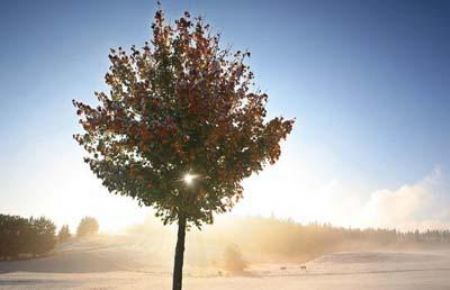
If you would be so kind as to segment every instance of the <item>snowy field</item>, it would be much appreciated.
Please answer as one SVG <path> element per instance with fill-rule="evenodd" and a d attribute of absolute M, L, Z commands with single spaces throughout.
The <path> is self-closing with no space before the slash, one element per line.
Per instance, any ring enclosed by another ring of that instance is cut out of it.
<path fill-rule="evenodd" d="M 334 290 L 347 289 L 387 289 L 398 290 L 415 289 L 419 290 L 426 289 L 450 289 L 450 252 L 440 251 L 429 251 L 427 252 L 376 252 L 340 253 L 323 256 L 305 264 L 307 269 L 302 268 L 300 264 L 262 264 L 252 265 L 245 273 L 235 276 L 231 276 L 220 273 L 201 273 L 188 268 L 185 274 L 185 290 L 234 289 L 284 290 L 313 289 L 330 289 Z M 78 266 L 74 268 L 64 268 L 68 261 L 55 261 L 53 257 L 48 257 L 40 260 L 0 263 L 0 271 L 4 272 L 0 277 L 0 289 L 135 289 L 170 289 L 171 277 L 167 267 L 157 268 L 149 268 L 145 271 L 112 271 L 116 265 L 104 265 L 97 259 L 97 272 L 77 273 L 72 271 L 85 272 L 80 268 L 75 268 L 83 265 L 83 258 L 78 257 Z M 15 271 L 9 272 L 14 269 L 36 270 L 36 272 Z M 59 264 L 63 273 L 57 273 Z M 53 271 L 47 273 L 45 267 Z"/>

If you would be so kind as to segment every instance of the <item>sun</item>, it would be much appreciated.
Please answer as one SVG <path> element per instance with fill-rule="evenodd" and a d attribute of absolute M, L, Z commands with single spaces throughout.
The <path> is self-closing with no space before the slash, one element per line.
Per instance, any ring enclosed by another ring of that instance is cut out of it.
<path fill-rule="evenodd" d="M 190 173 L 186 173 L 183 178 L 183 181 L 188 185 L 192 185 L 192 184 L 194 180 L 197 176 Z"/>

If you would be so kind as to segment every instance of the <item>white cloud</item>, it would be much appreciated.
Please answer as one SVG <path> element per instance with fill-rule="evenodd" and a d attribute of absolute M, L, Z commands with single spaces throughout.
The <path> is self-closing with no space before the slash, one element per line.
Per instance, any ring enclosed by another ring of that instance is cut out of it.
<path fill-rule="evenodd" d="M 411 184 L 406 184 L 396 188 L 388 188 L 371 191 L 364 184 L 343 180 L 331 174 L 326 168 L 326 163 L 313 163 L 304 156 L 297 156 L 293 159 L 291 154 L 290 158 L 283 158 L 274 166 L 268 168 L 259 175 L 253 177 L 245 183 L 245 197 L 233 212 L 239 215 L 256 215 L 269 216 L 273 214 L 279 218 L 290 218 L 303 223 L 316 222 L 329 222 L 337 226 L 394 228 L 402 230 L 450 228 L 450 178 L 442 169 L 435 169 L 427 176 Z M 316 168 L 310 164 L 319 164 Z"/>
<path fill-rule="evenodd" d="M 450 228 L 450 217 L 449 213 L 450 203 L 448 179 L 440 169 L 436 169 L 423 179 L 412 185 L 404 185 L 397 189 L 392 190 L 388 189 L 379 190 L 372 193 L 367 203 L 362 206 L 361 215 L 362 226 L 369 226 L 393 228 L 398 228 L 403 230 L 443 228 Z"/>

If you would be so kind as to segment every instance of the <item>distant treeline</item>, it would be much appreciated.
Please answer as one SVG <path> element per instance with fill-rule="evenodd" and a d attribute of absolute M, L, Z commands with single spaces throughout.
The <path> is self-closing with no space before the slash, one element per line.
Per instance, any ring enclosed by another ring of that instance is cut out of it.
<path fill-rule="evenodd" d="M 245 236 L 240 235 L 244 239 L 255 240 L 259 240 L 261 249 L 290 255 L 295 254 L 310 254 L 314 256 L 326 252 L 337 250 L 350 250 L 358 248 L 382 248 L 416 246 L 421 246 L 450 245 L 450 230 L 441 231 L 435 230 L 430 230 L 423 232 L 416 231 L 412 232 L 401 232 L 396 230 L 378 229 L 355 229 L 338 227 L 334 227 L 329 224 L 314 224 L 304 225 L 289 221 L 283 221 L 272 219 L 249 219 L 247 223 L 246 229 L 241 229 Z"/>
<path fill-rule="evenodd" d="M 23 218 L 19 216 L 0 215 L 0 259 L 13 259 L 23 255 L 29 255 L 36 256 L 41 255 L 49 251 L 55 246 L 56 242 L 55 232 L 56 228 L 53 222 L 43 217 L 35 219 L 36 218 Z"/>
<path fill-rule="evenodd" d="M 41 256 L 52 250 L 58 242 L 66 242 L 71 236 L 68 225 L 63 225 L 57 235 L 56 232 L 56 226 L 52 221 L 44 217 L 36 218 L 25 218 L 18 216 L 0 214 L 0 260 L 10 260 L 20 258 L 25 258 Z M 90 235 L 96 233 L 99 227 L 97 222 L 94 218 L 86 217 L 81 220 L 76 233 L 81 237 Z"/>
<path fill-rule="evenodd" d="M 450 247 L 450 230 L 436 230 L 405 232 L 383 229 L 356 229 L 330 226 L 330 224 L 322 224 L 316 223 L 305 225 L 288 220 L 280 220 L 272 218 L 240 218 L 228 223 L 220 223 L 216 226 L 212 226 L 205 230 L 205 237 L 213 244 L 230 243 L 238 245 L 244 256 L 260 257 L 269 255 L 308 259 L 328 253 L 339 251 L 382 249 L 402 249 L 422 247 Z"/>

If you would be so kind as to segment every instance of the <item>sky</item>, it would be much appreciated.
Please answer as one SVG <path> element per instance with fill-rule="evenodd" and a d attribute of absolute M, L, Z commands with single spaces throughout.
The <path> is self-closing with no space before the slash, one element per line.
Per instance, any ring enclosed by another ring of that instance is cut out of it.
<path fill-rule="evenodd" d="M 283 153 L 278 163 L 244 182 L 245 198 L 233 209 L 232 215 L 251 215 L 290 218 L 299 222 L 329 222 L 335 225 L 354 227 L 382 227 L 403 229 L 450 228 L 450 1 L 280 1 L 186 1 L 165 0 L 163 4 L 169 20 L 173 21 L 188 9 L 192 15 L 201 15 L 222 37 L 222 46 L 234 49 L 247 49 L 253 54 L 249 63 L 256 76 L 257 86 L 269 95 L 268 116 L 296 117 L 296 124 L 291 135 L 283 145 Z M 76 99 L 95 104 L 93 92 L 107 89 L 102 81 L 108 66 L 108 48 L 139 46 L 150 38 L 150 26 L 156 7 L 155 1 L 86 1 L 36 1 L 13 0 L 0 3 L 0 212 L 28 216 L 47 215 L 59 224 L 68 223 L 73 229 L 81 217 L 87 215 L 97 216 L 104 231 L 112 231 L 143 220 L 152 210 L 138 207 L 135 201 L 109 194 L 82 161 L 83 153 L 71 136 L 80 130 L 71 100 Z"/>

